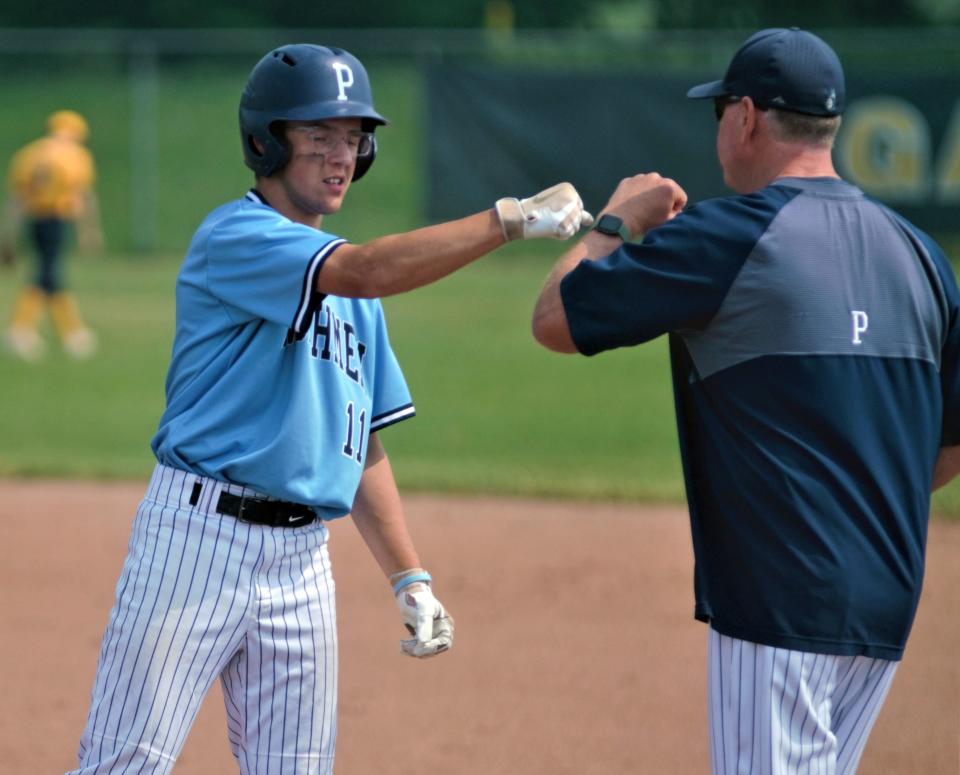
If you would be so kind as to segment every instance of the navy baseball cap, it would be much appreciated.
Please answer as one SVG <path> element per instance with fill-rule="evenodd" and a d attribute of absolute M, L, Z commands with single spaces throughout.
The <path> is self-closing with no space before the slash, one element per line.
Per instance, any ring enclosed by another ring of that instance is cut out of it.
<path fill-rule="evenodd" d="M 812 33 L 793 27 L 764 29 L 751 35 L 736 52 L 723 79 L 695 86 L 686 93 L 688 98 L 696 99 L 728 96 L 749 97 L 761 108 L 773 108 L 818 116 L 838 116 L 845 108 L 845 82 L 842 66 L 836 54 L 828 44 Z"/>

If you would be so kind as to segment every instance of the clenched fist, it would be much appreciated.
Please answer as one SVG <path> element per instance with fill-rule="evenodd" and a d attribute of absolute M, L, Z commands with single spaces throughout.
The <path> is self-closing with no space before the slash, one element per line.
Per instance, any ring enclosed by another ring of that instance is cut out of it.
<path fill-rule="evenodd" d="M 401 649 L 404 654 L 419 658 L 431 657 L 448 650 L 452 647 L 454 624 L 453 618 L 447 613 L 442 605 L 434 596 L 429 584 L 418 582 L 407 585 L 397 591 L 395 597 L 406 627 L 414 638 L 401 641 Z"/>
<path fill-rule="evenodd" d="M 581 226 L 588 227 L 593 224 L 593 216 L 583 209 L 582 200 L 572 184 L 565 182 L 552 186 L 527 199 L 503 198 L 496 202 L 496 209 L 504 236 L 506 240 L 538 238 L 568 239 L 578 232 Z"/>

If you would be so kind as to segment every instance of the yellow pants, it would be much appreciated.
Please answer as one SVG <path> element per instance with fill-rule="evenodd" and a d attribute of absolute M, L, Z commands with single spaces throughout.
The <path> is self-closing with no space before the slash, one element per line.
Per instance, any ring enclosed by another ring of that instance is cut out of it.
<path fill-rule="evenodd" d="M 16 301 L 10 327 L 14 329 L 27 329 L 35 331 L 38 326 L 45 307 L 48 305 L 52 321 L 59 337 L 65 341 L 77 332 L 87 330 L 82 319 L 75 299 L 72 294 L 66 291 L 60 291 L 47 296 L 40 288 L 30 285 L 21 292 Z"/>
<path fill-rule="evenodd" d="M 48 294 L 38 287 L 32 285 L 26 287 L 17 298 L 7 336 L 7 340 L 20 355 L 33 361 L 43 352 L 43 344 L 37 329 L 44 310 L 48 306 L 54 327 L 66 353 L 78 358 L 86 358 L 93 354 L 97 348 L 96 337 L 86 326 L 81 316 L 75 299 L 71 293 L 63 291 Z"/>

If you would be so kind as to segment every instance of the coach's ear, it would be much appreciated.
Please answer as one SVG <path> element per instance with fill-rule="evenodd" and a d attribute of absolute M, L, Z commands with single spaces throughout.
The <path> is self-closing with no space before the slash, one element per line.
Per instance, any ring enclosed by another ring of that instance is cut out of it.
<path fill-rule="evenodd" d="M 753 101 L 750 97 L 743 97 L 739 104 L 742 104 L 743 108 L 741 112 L 740 122 L 741 140 L 745 142 L 753 138 L 757 132 L 759 120 L 759 110 Z"/>

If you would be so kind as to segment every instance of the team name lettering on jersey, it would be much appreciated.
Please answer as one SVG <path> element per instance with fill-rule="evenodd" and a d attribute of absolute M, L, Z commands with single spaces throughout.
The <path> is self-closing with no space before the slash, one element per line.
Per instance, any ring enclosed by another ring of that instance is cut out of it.
<path fill-rule="evenodd" d="M 336 366 L 351 380 L 363 386 L 362 361 L 367 349 L 366 345 L 357 338 L 355 329 L 352 323 L 339 317 L 324 303 L 315 313 L 311 351 L 312 356 L 329 362 Z"/>
<path fill-rule="evenodd" d="M 345 90 L 354 84 L 354 76 L 350 66 L 340 62 L 336 62 L 331 65 L 335 71 L 338 87 L 338 92 L 337 101 L 347 101 L 348 97 Z"/>
<path fill-rule="evenodd" d="M 861 335 L 866 333 L 869 323 L 868 315 L 865 311 L 855 310 L 851 311 L 853 330 L 852 343 L 857 345 L 862 344 Z"/>

